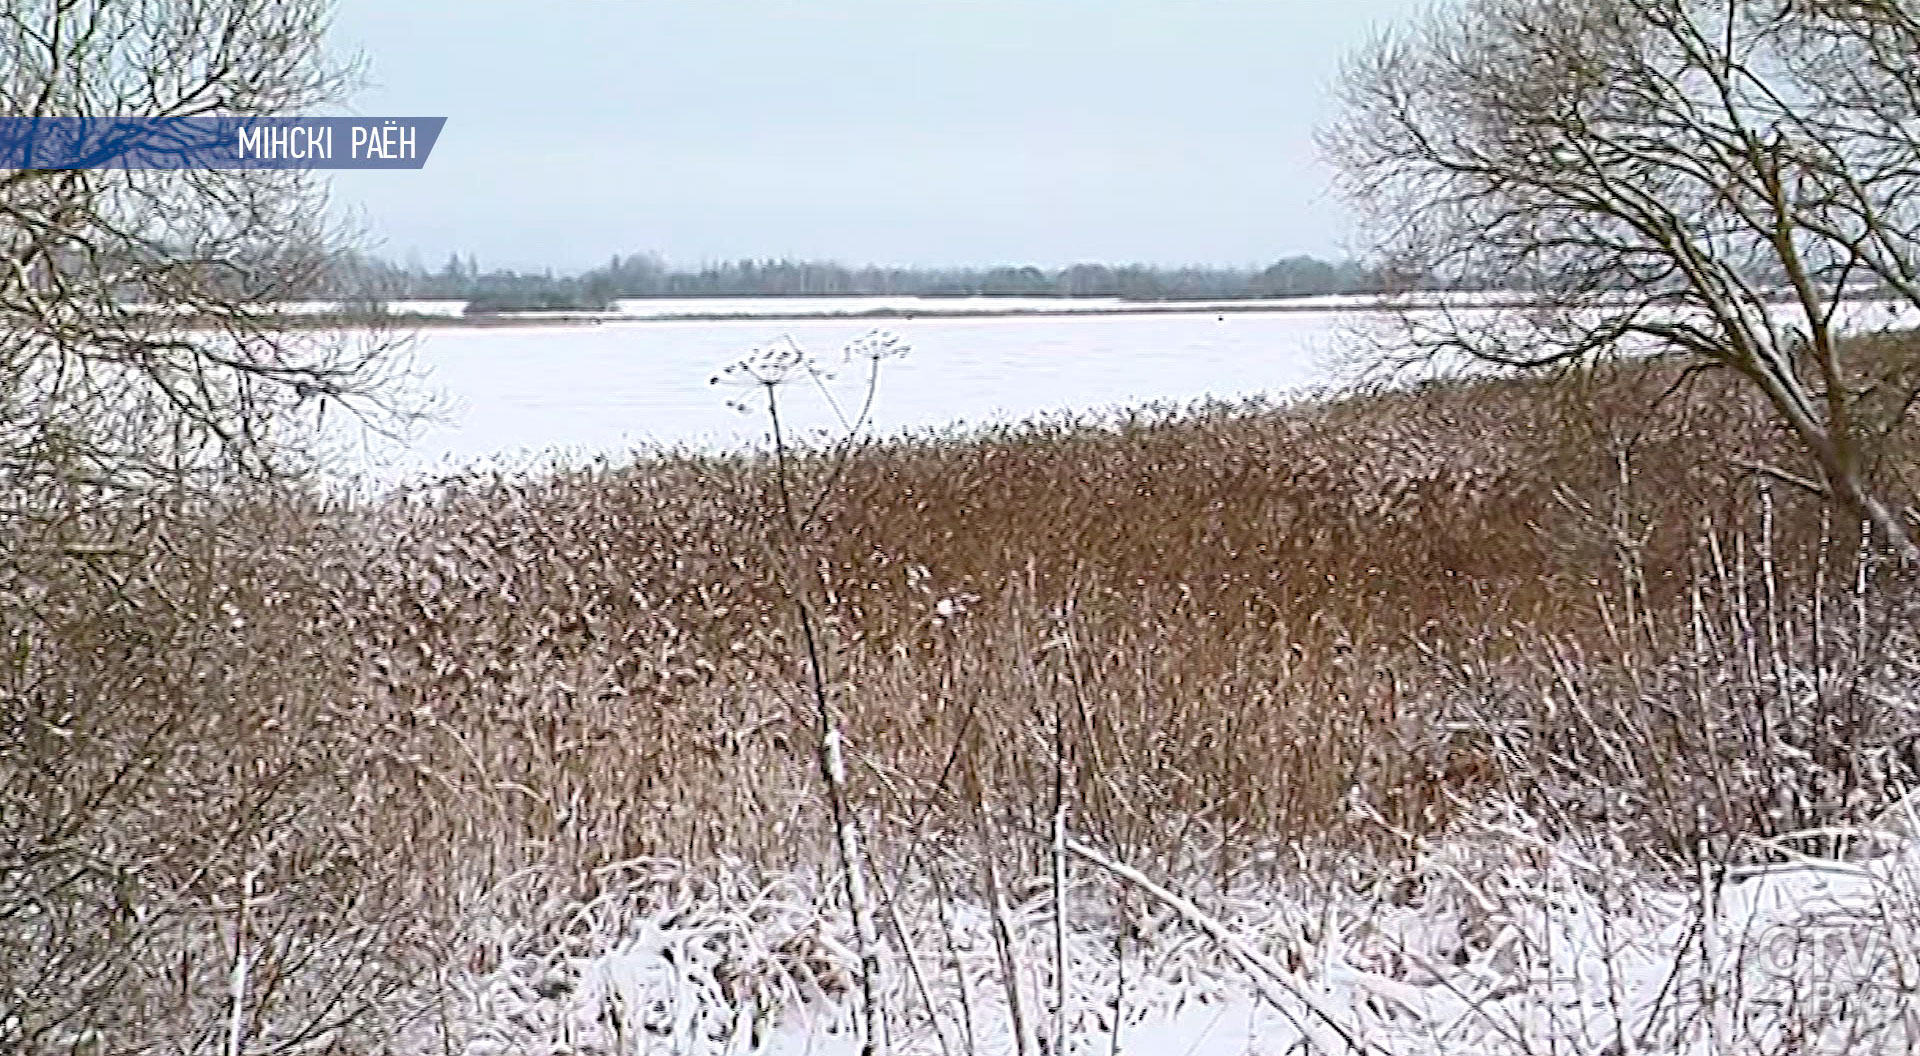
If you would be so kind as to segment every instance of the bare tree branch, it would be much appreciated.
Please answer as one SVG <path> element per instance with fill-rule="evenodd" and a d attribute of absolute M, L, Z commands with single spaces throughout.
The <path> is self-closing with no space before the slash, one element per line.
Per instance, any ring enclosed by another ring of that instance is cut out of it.
<path fill-rule="evenodd" d="M 154 171 L 91 169 L 0 171 L 0 455 L 0 489 L 13 509 L 31 508 L 35 480 L 110 482 L 120 487 L 185 486 L 296 475 L 316 463 L 315 430 L 323 414 L 338 412 L 391 432 L 408 419 L 393 399 L 401 341 L 379 329 L 287 329 L 261 306 L 308 295 L 349 241 L 325 219 L 323 187 L 308 173 L 280 171 Z M 0 113 L 37 116 L 177 117 L 211 113 L 268 116 L 309 113 L 335 102 L 354 74 L 322 51 L 330 4 L 321 0 L 26 0 L 0 9 Z M 68 489 L 62 501 L 80 501 L 89 488 Z"/>
<path fill-rule="evenodd" d="M 1830 495 L 1910 557 L 1920 554 L 1894 505 L 1913 498 L 1884 494 L 1872 445 L 1903 419 L 1911 400 L 1862 400 L 1874 388 L 1906 391 L 1908 351 L 1884 346 L 1868 377 L 1844 340 L 1856 326 L 1840 308 L 1868 293 L 1920 310 L 1920 2 L 1912 0 L 1469 0 L 1409 30 L 1382 39 L 1349 65 L 1344 81 L 1345 117 L 1323 135 L 1347 194 L 1360 208 L 1380 249 L 1398 269 L 1444 286 L 1494 283 L 1529 294 L 1536 307 L 1466 314 L 1409 310 L 1403 331 L 1412 358 L 1459 358 L 1525 369 L 1619 354 L 1672 351 L 1732 368 L 1761 389 L 1816 463 Z"/>

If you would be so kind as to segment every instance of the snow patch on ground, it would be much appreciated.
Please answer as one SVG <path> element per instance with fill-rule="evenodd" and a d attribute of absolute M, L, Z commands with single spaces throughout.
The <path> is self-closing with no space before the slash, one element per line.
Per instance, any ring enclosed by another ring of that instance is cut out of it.
<path fill-rule="evenodd" d="M 1920 1046 L 1920 846 L 1904 835 L 1920 828 L 1903 805 L 1879 832 L 1852 833 L 1861 849 L 1845 860 L 1807 858 L 1780 842 L 1746 848 L 1753 865 L 1708 868 L 1695 878 L 1656 877 L 1626 865 L 1622 849 L 1539 838 L 1521 820 L 1489 814 L 1399 863 L 1339 884 L 1290 884 L 1288 889 L 1182 892 L 1245 942 L 1268 972 L 1228 953 L 1173 911 L 1077 862 L 1068 913 L 1067 1039 L 1075 1055 L 1236 1056 L 1313 1052 L 1520 1054 L 1911 1052 Z M 661 862 L 608 886 L 604 895 L 571 908 L 549 948 L 506 950 L 494 969 L 468 979 L 463 1016 L 472 1026 L 467 1056 L 762 1053 L 849 1056 L 857 1051 L 858 970 L 848 920 L 830 905 L 832 879 L 754 883 L 741 874 L 701 879 Z M 1008 917 L 1014 948 L 1001 951 L 986 908 L 941 898 L 925 879 L 903 885 L 888 930 L 887 1000 L 893 1026 L 885 1051 L 907 1054 L 1050 1053 L 1056 1024 L 1052 894 L 1043 883 L 1023 885 Z M 1009 978 L 1027 1015 L 1024 1047 L 1010 1011 Z"/>

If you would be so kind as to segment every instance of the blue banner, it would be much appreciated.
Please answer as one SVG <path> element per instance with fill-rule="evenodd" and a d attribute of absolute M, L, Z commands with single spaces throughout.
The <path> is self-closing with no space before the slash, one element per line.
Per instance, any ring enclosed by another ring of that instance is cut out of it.
<path fill-rule="evenodd" d="M 0 117 L 0 169 L 418 169 L 423 167 L 444 124 L 445 117 L 280 118 L 211 116 L 178 118 L 47 117 L 41 118 Z"/>

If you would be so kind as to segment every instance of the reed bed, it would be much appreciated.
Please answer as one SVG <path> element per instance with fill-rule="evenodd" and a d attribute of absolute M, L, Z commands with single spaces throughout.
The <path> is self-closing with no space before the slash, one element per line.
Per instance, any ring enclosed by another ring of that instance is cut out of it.
<path fill-rule="evenodd" d="M 366 503 L 312 495 L 247 496 L 223 508 L 129 509 L 124 519 L 42 524 L 13 541 L 0 762 L 0 930 L 17 953 L 0 971 L 0 1038 L 13 1052 L 142 1051 L 141 1037 L 191 1038 L 176 1051 L 211 1050 L 244 1035 L 246 1052 L 447 1048 L 468 981 L 522 971 L 529 950 L 557 949 L 638 861 L 731 877 L 726 913 L 751 916 L 753 890 L 835 869 L 790 601 L 803 594 L 820 617 L 829 694 L 847 729 L 853 792 L 884 894 L 933 884 L 974 906 L 1046 873 L 1054 778 L 1065 775 L 1075 838 L 1199 892 L 1294 881 L 1301 861 L 1406 856 L 1493 795 L 1566 828 L 1617 817 L 1650 859 L 1682 868 L 1704 855 L 1701 832 L 1780 832 L 1861 816 L 1909 774 L 1900 623 L 1869 547 L 1796 485 L 1793 448 L 1735 383 L 1650 361 L 1544 380 L 1445 380 L 1329 400 L 1145 410 L 1112 424 L 1055 419 L 981 433 L 893 438 L 846 454 L 803 452 L 789 469 L 811 519 L 798 537 L 780 534 L 770 460 L 663 452 L 571 471 L 454 477 Z M 805 963 L 839 925 L 787 922 L 785 959 Z M 1864 770 L 1847 749 L 1863 737 L 1877 754 Z"/>

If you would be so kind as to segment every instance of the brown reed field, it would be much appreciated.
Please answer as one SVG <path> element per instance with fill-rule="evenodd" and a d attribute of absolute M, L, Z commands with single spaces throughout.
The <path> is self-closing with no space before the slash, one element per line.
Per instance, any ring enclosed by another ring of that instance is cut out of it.
<path fill-rule="evenodd" d="M 846 727 L 854 803 L 882 881 L 928 862 L 991 863 L 1009 879 L 1043 875 L 1055 764 L 1065 768 L 1075 833 L 1152 873 L 1217 885 L 1298 859 L 1260 852 L 1393 853 L 1495 789 L 1525 798 L 1564 824 L 1623 818 L 1653 859 L 1692 854 L 1704 812 L 1726 830 L 1781 829 L 1866 806 L 1906 757 L 1866 694 L 1867 637 L 1898 637 L 1901 621 L 1846 609 L 1847 585 L 1876 571 L 1851 530 L 1785 477 L 1801 465 L 1764 410 L 1729 379 L 1648 361 L 1545 380 L 1444 380 L 1316 401 L 1140 411 L 1113 425 L 1059 419 L 965 435 L 905 437 L 792 460 L 792 490 L 815 516 L 797 535 L 781 532 L 770 459 L 663 452 L 581 470 L 453 478 L 370 502 L 294 494 L 40 525 L 12 543 L 0 746 L 0 913 L 43 912 L 1 974 L 18 1006 L 53 1010 L 14 1030 L 28 1050 L 68 1026 L 218 1022 L 234 944 L 253 949 L 255 981 L 309 1011 L 275 1036 L 290 1047 L 392 994 L 500 961 L 551 900 L 590 895 L 598 867 L 642 858 L 720 864 L 768 876 L 833 866 L 792 599 L 806 598 L 820 618 L 826 688 Z M 1780 664 L 1812 657 L 1819 708 L 1805 709 Z M 1771 723 L 1807 727 L 1786 740 L 1798 777 L 1782 782 Z M 1842 747 L 1870 742 L 1885 749 L 1863 768 Z M 1822 673 L 1853 655 L 1853 680 Z"/>

